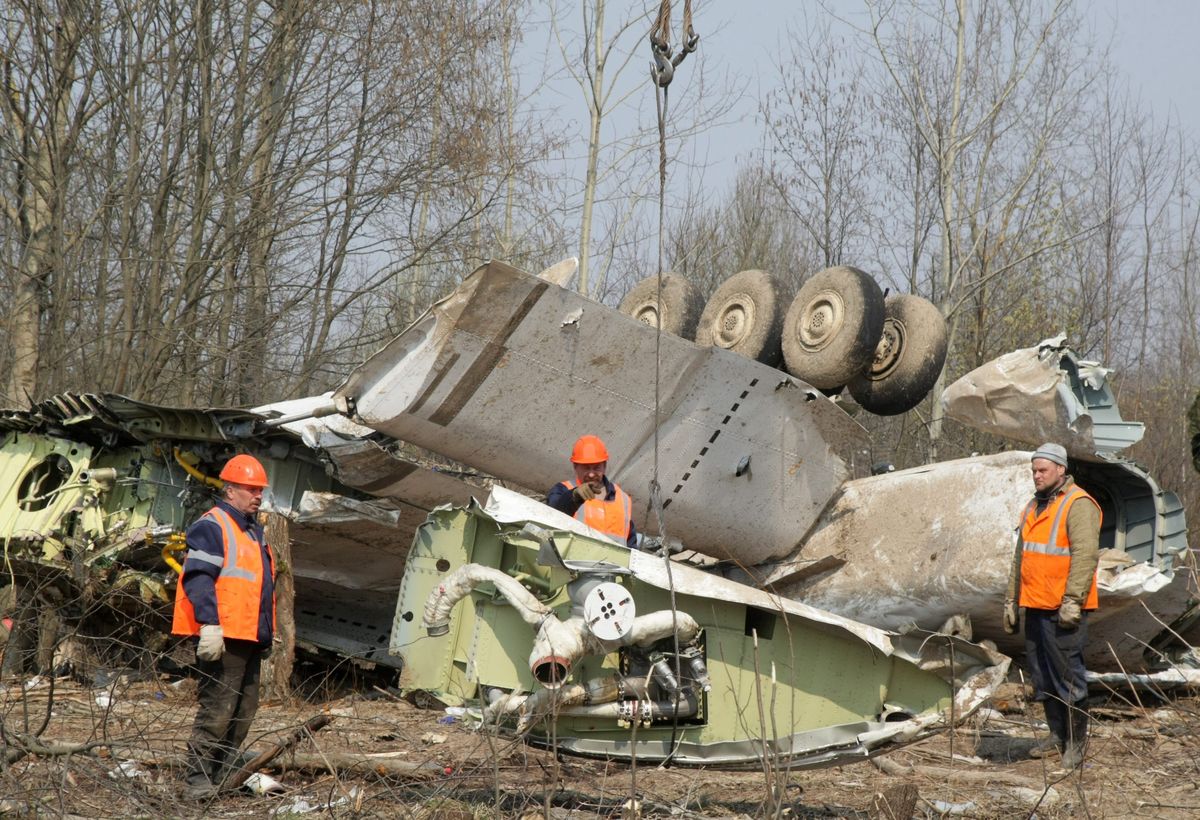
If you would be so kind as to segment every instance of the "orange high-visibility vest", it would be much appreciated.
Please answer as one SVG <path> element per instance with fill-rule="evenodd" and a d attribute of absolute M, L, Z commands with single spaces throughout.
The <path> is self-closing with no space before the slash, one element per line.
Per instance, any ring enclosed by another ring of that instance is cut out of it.
<path fill-rule="evenodd" d="M 1022 542 L 1020 606 L 1054 611 L 1061 605 L 1067 584 L 1071 560 L 1066 522 L 1070 507 L 1077 501 L 1085 499 L 1099 507 L 1093 497 L 1076 485 L 1072 485 L 1064 492 L 1058 493 L 1041 513 L 1037 513 L 1036 498 L 1030 502 L 1022 516 L 1021 533 Z M 1092 610 L 1098 607 L 1097 581 L 1094 573 L 1089 591 L 1083 604 L 1083 609 Z"/>
<path fill-rule="evenodd" d="M 632 502 L 630 497 L 613 481 L 615 493 L 611 501 L 600 498 L 595 498 L 582 503 L 573 517 L 594 529 L 616 538 L 625 544 L 629 535 L 632 518 Z M 578 485 L 574 480 L 561 482 L 567 489 L 572 490 Z"/>
<path fill-rule="evenodd" d="M 215 521 L 221 529 L 224 551 L 224 559 L 215 584 L 218 613 L 224 637 L 252 641 L 257 641 L 264 566 L 260 542 L 236 523 L 225 510 L 215 506 L 202 517 Z M 195 617 L 193 606 L 185 594 L 182 573 L 177 584 L 172 633 L 179 635 L 199 635 L 201 626 Z M 188 557 L 199 557 L 203 560 L 217 561 L 216 556 L 191 550 Z M 275 573 L 273 555 L 268 545 L 269 572 Z M 275 621 L 275 602 L 273 596 L 271 617 L 273 628 Z"/>

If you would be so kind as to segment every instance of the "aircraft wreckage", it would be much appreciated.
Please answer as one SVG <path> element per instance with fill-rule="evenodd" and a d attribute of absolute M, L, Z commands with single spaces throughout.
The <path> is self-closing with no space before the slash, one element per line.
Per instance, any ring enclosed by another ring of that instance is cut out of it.
<path fill-rule="evenodd" d="M 532 739 L 578 755 L 708 766 L 757 767 L 768 761 L 797 768 L 847 763 L 931 734 L 979 707 L 1004 678 L 1009 660 L 990 649 L 947 635 L 889 633 L 617 544 L 537 502 L 497 486 L 486 507 L 449 508 L 435 512 L 419 530 L 409 555 L 391 645 L 403 658 L 401 686 L 430 692 L 445 703 L 481 705 L 481 719 L 529 731 Z"/>
<path fill-rule="evenodd" d="M 347 379 L 335 393 L 247 410 L 163 408 L 115 396 L 60 396 L 25 410 L 0 412 L 0 467 L 9 488 L 0 505 L 6 552 L 16 573 L 9 603 L 30 595 L 73 616 L 101 613 L 110 635 L 134 621 L 158 647 L 167 603 L 175 579 L 167 561 L 187 524 L 208 505 L 221 462 L 237 451 L 262 459 L 273 484 L 265 505 L 291 523 L 298 646 L 402 669 L 403 684 L 451 702 L 475 702 L 487 718 L 539 733 L 539 716 L 554 706 L 560 745 L 579 754 L 629 755 L 630 722 L 639 722 L 637 756 L 695 763 L 751 766 L 762 754 L 782 755 L 801 765 L 844 762 L 922 735 L 972 710 L 1002 677 L 1008 660 L 969 639 L 989 638 L 1006 651 L 1020 651 L 998 624 L 1017 510 L 1028 495 L 1028 453 L 1016 450 L 870 477 L 874 454 L 866 431 L 841 405 L 810 383 L 741 353 L 734 338 L 701 345 L 646 325 L 645 304 L 634 319 L 544 279 L 495 262 L 483 266 Z M 945 393 L 948 416 L 1027 445 L 1057 438 L 1069 447 L 1074 475 L 1104 506 L 1101 612 L 1092 631 L 1093 668 L 1154 671 L 1187 654 L 1197 616 L 1188 586 L 1186 532 L 1178 500 L 1119 452 L 1140 437 L 1140 425 L 1120 419 L 1102 367 L 1082 361 L 1059 339 L 1008 355 L 963 378 Z M 495 479 L 538 496 L 563 477 L 565 453 L 581 430 L 601 434 L 613 453 L 608 472 L 633 495 L 639 531 L 687 550 L 671 560 L 618 547 L 541 504 L 489 487 Z M 884 372 L 905 354 L 902 316 L 885 318 Z M 806 300 L 814 318 L 840 317 L 836 282 Z M 647 500 L 656 474 L 667 533 L 659 532 Z M 717 320 L 736 330 L 750 313 L 727 305 Z M 959 490 L 963 503 L 948 509 L 939 486 Z M 610 603 L 612 624 L 594 621 Z"/>
<path fill-rule="evenodd" d="M 59 626 L 82 627 L 82 635 L 118 639 L 112 644 L 154 653 L 165 647 L 185 528 L 212 504 L 220 467 L 234 452 L 251 452 L 266 465 L 271 482 L 265 507 L 288 518 L 296 592 L 295 617 L 301 647 L 391 666 L 399 662 L 387 652 L 391 613 L 413 530 L 437 504 L 464 502 L 487 493 L 388 440 L 343 419 L 325 419 L 317 440 L 267 423 L 281 411 L 268 407 L 259 411 L 161 407 L 114 395 L 59 395 L 23 411 L 0 411 L 0 535 L 4 542 L 5 570 L 0 586 L 6 671 L 35 664 L 48 669 Z"/>
<path fill-rule="evenodd" d="M 721 346 L 694 344 L 501 263 L 477 269 L 460 287 L 354 372 L 327 403 L 371 428 L 444 455 L 520 486 L 545 489 L 563 478 L 564 456 L 580 430 L 600 433 L 609 446 L 609 473 L 637 500 L 649 499 L 656 469 L 670 539 L 722 562 L 709 570 L 885 629 L 938 629 L 952 616 L 1009 652 L 1020 653 L 1020 640 L 1004 634 L 998 619 L 1014 542 L 1015 517 L 1029 496 L 1028 450 L 1013 450 L 869 477 L 867 466 L 875 461 L 866 430 L 836 402 L 804 381 Z M 944 393 L 947 416 L 1031 448 L 1045 440 L 1062 441 L 1071 456 L 1071 472 L 1103 507 L 1101 609 L 1090 625 L 1089 664 L 1096 669 L 1151 670 L 1192 656 L 1199 616 L 1180 500 L 1119 452 L 1141 439 L 1142 425 L 1121 418 L 1103 366 L 1083 361 L 1059 337 L 1002 357 L 961 378 Z M 659 535 L 649 505 L 634 504 L 638 531 Z M 812 298 L 818 320 L 834 297 L 823 292 Z M 946 505 L 945 487 L 954 487 L 958 504 Z"/>

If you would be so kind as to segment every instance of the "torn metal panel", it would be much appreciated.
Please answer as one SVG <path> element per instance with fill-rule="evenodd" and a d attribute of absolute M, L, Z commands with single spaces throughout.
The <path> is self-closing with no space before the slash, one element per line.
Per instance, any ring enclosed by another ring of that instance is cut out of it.
<path fill-rule="evenodd" d="M 941 397 L 946 416 L 973 428 L 1034 446 L 1049 441 L 1062 444 L 1074 459 L 1095 460 L 1099 454 L 1120 452 L 1140 440 L 1144 433 L 1144 424 L 1122 420 L 1107 378 L 1112 371 L 1094 362 L 1081 360 L 1065 343 L 1065 336 L 1045 340 L 1036 347 L 1018 350 L 1002 356 L 966 374 L 948 387 Z"/>
<path fill-rule="evenodd" d="M 249 435 L 259 416 L 249 411 L 230 408 L 182 408 L 148 404 L 116 394 L 81 394 L 63 393 L 34 404 L 28 409 L 0 409 L 0 429 L 59 433 L 92 442 L 113 445 L 117 443 L 148 442 L 162 437 L 165 430 L 170 430 L 177 437 L 196 441 L 221 442 Z"/>
<path fill-rule="evenodd" d="M 465 504 L 473 497 L 480 501 L 487 497 L 486 481 L 480 478 L 470 482 L 464 480 L 449 466 L 438 464 L 418 453 L 405 451 L 416 449 L 356 423 L 341 415 L 311 415 L 323 412 L 333 401 L 331 392 L 327 394 L 265 405 L 254 410 L 273 422 L 280 417 L 299 417 L 281 425 L 324 459 L 339 482 L 372 496 L 395 499 L 427 511 L 440 504 Z"/>
<path fill-rule="evenodd" d="M 398 668 L 401 660 L 388 652 L 391 624 L 395 606 L 395 593 L 352 588 L 311 577 L 296 577 L 294 612 L 298 645 L 307 650 L 331 652 L 359 663 L 365 662 L 380 666 Z"/>
<path fill-rule="evenodd" d="M 447 703 L 475 703 L 492 720 L 526 733 L 534 743 L 550 742 L 547 708 L 554 702 L 553 738 L 557 748 L 572 754 L 734 768 L 762 766 L 763 755 L 796 768 L 846 764 L 927 736 L 977 708 L 1004 678 L 1009 660 L 986 648 L 950 636 L 898 636 L 676 564 L 668 577 L 662 560 L 560 528 L 553 514 L 525 517 L 538 510 L 501 492 L 487 502 L 494 516 L 475 506 L 437 510 L 417 533 L 398 599 L 390 646 L 404 658 L 401 686 L 428 691 Z M 640 722 L 632 745 L 630 722 Z"/>
<path fill-rule="evenodd" d="M 333 397 L 353 408 L 357 422 L 534 490 L 543 491 L 571 474 L 566 454 L 581 431 L 603 436 L 612 455 L 608 473 L 633 496 L 638 529 L 653 532 L 644 515 L 656 464 L 673 535 L 697 551 L 757 562 L 788 554 L 844 481 L 867 471 L 867 441 L 864 429 L 821 393 L 769 367 L 717 347 L 701 347 L 655 330 L 618 312 L 496 261 L 476 270 L 451 294 L 352 374 Z"/>
<path fill-rule="evenodd" d="M 949 462 L 850 481 L 791 559 L 765 568 L 760 581 L 786 596 L 892 630 L 911 623 L 932 629 L 958 613 L 970 613 L 980 635 L 990 635 L 988 618 L 999 624 L 999 602 L 1003 598 L 1013 546 L 1013 532 L 1018 510 L 1028 494 L 1028 453 L 1008 453 Z M 810 572 L 811 565 L 829 567 L 824 573 Z"/>
<path fill-rule="evenodd" d="M 361 428 L 349 431 L 346 419 L 331 418 L 320 436 L 305 444 L 301 432 L 264 427 L 265 415 L 243 410 L 210 410 L 160 407 L 114 395 L 64 394 L 22 410 L 0 410 L 0 535 L 4 539 L 6 569 L 18 585 L 32 579 L 91 620 L 125 624 L 143 631 L 143 641 L 160 640 L 169 626 L 170 608 L 177 577 L 164 555 L 183 544 L 183 530 L 213 504 L 221 465 L 237 451 L 251 452 L 264 463 L 271 483 L 263 507 L 292 519 L 293 565 L 298 581 L 297 607 L 313 612 L 305 592 L 320 584 L 336 590 L 348 607 L 340 611 L 342 633 L 364 631 L 364 637 L 327 642 L 336 629 L 299 634 L 303 642 L 341 652 L 354 645 L 384 655 L 395 595 L 413 533 L 432 507 L 450 497 L 469 501 L 472 491 L 461 481 L 396 458 L 380 434 Z M 321 445 L 337 451 L 346 470 L 363 479 L 383 478 L 389 492 L 413 500 L 375 499 L 335 479 L 326 468 L 331 458 Z"/>
<path fill-rule="evenodd" d="M 1013 553 L 1017 516 L 1030 496 L 1030 452 L 1011 452 L 946 462 L 849 482 L 791 559 L 751 570 L 752 579 L 786 596 L 887 629 L 903 629 L 907 623 L 932 631 L 953 615 L 968 614 L 976 638 L 987 637 L 1010 654 L 1022 652 L 1022 638 L 1004 634 L 1000 617 Z M 1187 573 L 1175 573 L 1186 545 L 1186 531 L 1178 531 L 1178 499 L 1160 490 L 1141 469 L 1124 461 L 1087 464 L 1075 478 L 1101 503 L 1105 522 L 1101 534 L 1102 560 L 1099 574 L 1100 610 L 1089 617 L 1088 668 L 1143 668 L 1155 659 L 1143 656 L 1147 640 L 1184 610 Z M 1159 627 L 1149 621 L 1162 617 Z"/>
<path fill-rule="evenodd" d="M 293 568 L 296 576 L 318 579 L 354 590 L 396 591 L 403 572 L 405 557 L 416 529 L 428 514 L 428 510 L 397 502 L 383 501 L 360 501 L 334 493 L 305 493 L 288 533 L 293 542 Z"/>

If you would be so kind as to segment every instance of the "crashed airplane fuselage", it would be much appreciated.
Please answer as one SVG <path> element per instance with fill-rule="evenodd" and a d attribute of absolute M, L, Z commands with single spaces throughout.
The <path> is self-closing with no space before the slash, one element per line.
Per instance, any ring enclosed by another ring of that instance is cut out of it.
<path fill-rule="evenodd" d="M 484 721 L 528 732 L 531 739 L 577 755 L 707 766 L 750 767 L 779 763 L 799 767 L 846 764 L 934 733 L 980 706 L 1004 677 L 1009 659 L 986 648 L 946 635 L 888 633 L 620 545 L 588 531 L 579 523 L 523 496 L 496 487 L 486 507 L 440 509 L 420 528 L 409 555 L 392 632 L 391 649 L 402 656 L 401 686 L 430 692 L 447 704 L 479 707 Z"/>
<path fill-rule="evenodd" d="M 670 535 L 706 554 L 757 563 L 789 554 L 846 479 L 867 474 L 870 454 L 866 430 L 821 393 L 775 369 L 718 347 L 703 347 L 665 334 L 570 291 L 495 261 L 475 272 L 454 292 L 353 373 L 334 396 L 362 424 L 541 493 L 565 477 L 565 455 L 580 432 L 601 432 L 611 454 L 608 471 L 634 494 L 638 527 L 647 530 L 645 502 L 656 474 L 671 522 Z"/>
<path fill-rule="evenodd" d="M 1019 653 L 1021 647 L 1001 631 L 998 617 L 1005 590 L 1017 513 L 1029 498 L 1028 453 L 989 455 L 867 478 L 865 466 L 874 461 L 866 432 L 838 403 L 793 377 L 727 350 L 699 345 L 663 333 L 553 284 L 495 261 L 475 271 L 451 294 L 352 374 L 334 395 L 335 406 L 367 426 L 452 458 L 536 493 L 563 479 L 570 443 L 582 432 L 599 433 L 610 445 L 609 474 L 634 496 L 638 529 L 680 540 L 686 548 L 727 562 L 722 570 L 733 577 L 887 628 L 912 623 L 935 630 L 951 615 L 968 615 L 975 632 Z M 1121 420 L 1102 368 L 1080 360 L 1058 339 L 1016 353 L 970 375 L 948 391 L 950 417 L 1026 443 L 1061 437 L 1073 457 L 1072 470 L 1104 508 L 1102 596 L 1111 617 L 1098 617 L 1091 664 L 1140 669 L 1163 661 L 1161 654 L 1144 652 L 1189 605 L 1186 532 L 1179 500 L 1117 451 L 1140 438 L 1140 425 Z M 660 533 L 648 503 L 657 480 L 667 533 Z"/>

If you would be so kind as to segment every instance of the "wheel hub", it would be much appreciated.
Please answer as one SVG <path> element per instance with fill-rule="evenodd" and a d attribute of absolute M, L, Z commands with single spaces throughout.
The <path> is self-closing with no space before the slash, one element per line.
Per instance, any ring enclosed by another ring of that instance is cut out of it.
<path fill-rule="evenodd" d="M 727 303 L 722 309 L 715 322 L 714 333 L 714 343 L 718 346 L 728 349 L 733 347 L 745 339 L 753 325 L 754 317 L 753 301 L 742 299 L 736 299 Z"/>
<path fill-rule="evenodd" d="M 811 352 L 819 351 L 831 343 L 845 323 L 845 305 L 840 295 L 834 291 L 823 291 L 815 296 L 803 307 L 802 320 L 799 324 L 799 342 L 804 349 Z"/>
<path fill-rule="evenodd" d="M 659 317 L 657 307 L 652 304 L 648 304 L 639 308 L 634 314 L 634 318 L 651 327 L 657 328 L 659 325 Z"/>
<path fill-rule="evenodd" d="M 880 339 L 877 345 L 872 363 L 866 375 L 873 380 L 879 380 L 885 378 L 895 369 L 899 362 L 905 346 L 906 329 L 902 323 L 890 317 L 885 319 Z"/>

